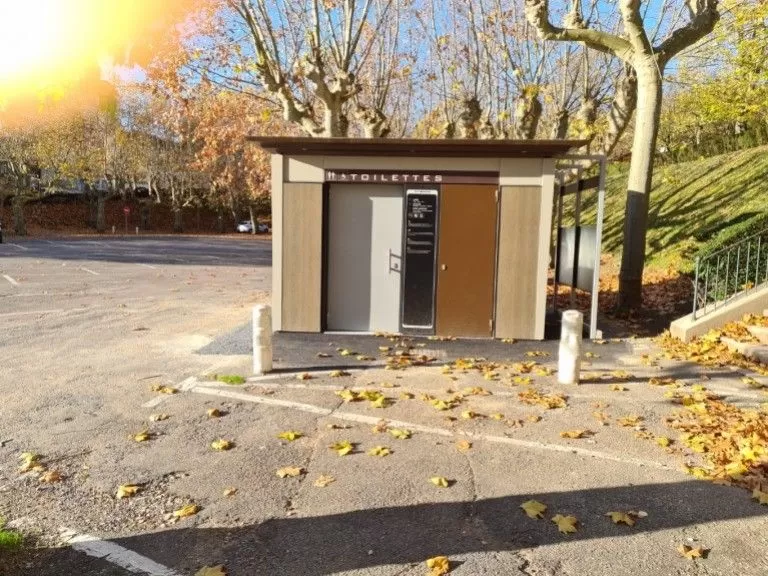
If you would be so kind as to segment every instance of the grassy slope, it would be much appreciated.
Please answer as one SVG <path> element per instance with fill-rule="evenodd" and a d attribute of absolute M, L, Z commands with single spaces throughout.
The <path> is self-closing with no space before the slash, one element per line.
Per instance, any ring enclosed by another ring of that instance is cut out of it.
<path fill-rule="evenodd" d="M 758 212 L 768 211 L 768 147 L 759 147 L 734 153 L 673 165 L 657 166 L 654 176 L 647 243 L 648 263 L 653 266 L 682 266 L 695 256 L 698 245 L 722 229 Z M 604 238 L 604 251 L 620 255 L 621 248 L 624 205 L 626 193 L 627 164 L 616 164 L 609 167 Z M 587 221 L 594 221 L 595 199 L 585 199 Z"/>

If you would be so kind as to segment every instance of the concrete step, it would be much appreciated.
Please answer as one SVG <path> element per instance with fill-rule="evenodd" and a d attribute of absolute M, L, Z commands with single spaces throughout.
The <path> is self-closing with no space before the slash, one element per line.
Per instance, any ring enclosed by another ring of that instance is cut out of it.
<path fill-rule="evenodd" d="M 768 365 L 768 345 L 761 343 L 760 344 L 745 342 L 740 342 L 734 339 L 726 337 L 721 337 L 721 342 L 726 345 L 729 349 L 757 362 Z"/>
<path fill-rule="evenodd" d="M 768 344 L 768 327 L 764 326 L 747 326 L 748 331 L 762 344 Z"/>

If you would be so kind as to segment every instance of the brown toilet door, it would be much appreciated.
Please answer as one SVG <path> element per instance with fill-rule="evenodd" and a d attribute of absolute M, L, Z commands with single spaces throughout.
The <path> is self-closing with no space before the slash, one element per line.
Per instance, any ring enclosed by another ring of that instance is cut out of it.
<path fill-rule="evenodd" d="M 439 228 L 436 315 L 436 331 L 439 336 L 488 337 L 493 335 L 494 290 L 496 261 L 497 185 L 442 185 L 440 196 L 440 224 Z"/>

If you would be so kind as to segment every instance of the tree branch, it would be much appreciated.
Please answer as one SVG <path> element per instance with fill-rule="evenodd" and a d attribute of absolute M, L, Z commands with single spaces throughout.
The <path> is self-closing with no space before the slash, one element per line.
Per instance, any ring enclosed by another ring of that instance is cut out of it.
<path fill-rule="evenodd" d="M 694 44 L 712 32 L 720 17 L 718 6 L 718 0 L 698 0 L 696 5 L 697 11 L 693 13 L 691 21 L 685 26 L 674 31 L 667 39 L 654 49 L 658 56 L 659 64 L 662 69 L 671 59 L 684 49 Z"/>
<path fill-rule="evenodd" d="M 549 0 L 525 0 L 525 12 L 528 22 L 533 26 L 540 38 L 545 40 L 568 41 L 580 42 L 593 49 L 616 56 L 627 62 L 631 60 L 633 53 L 633 47 L 629 42 L 620 36 L 588 28 L 562 28 L 554 26 L 549 22 Z"/>

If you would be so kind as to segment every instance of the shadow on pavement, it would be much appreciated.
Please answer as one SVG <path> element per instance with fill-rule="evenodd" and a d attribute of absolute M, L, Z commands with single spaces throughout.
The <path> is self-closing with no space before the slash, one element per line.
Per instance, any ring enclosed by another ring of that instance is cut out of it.
<path fill-rule="evenodd" d="M 118 544 L 186 574 L 192 574 L 203 565 L 226 564 L 229 575 L 288 575 L 321 576 L 365 569 L 391 564 L 422 564 L 426 558 L 438 555 L 453 556 L 476 552 L 492 553 L 576 541 L 586 542 L 692 526 L 721 521 L 764 517 L 768 510 L 750 499 L 749 493 L 740 489 L 692 480 L 663 484 L 655 484 L 527 494 L 470 501 L 422 504 L 353 511 L 319 516 L 269 519 L 260 524 L 234 528 L 180 527 L 159 532 L 114 539 Z M 61 572 L 60 560 L 70 566 L 71 551 L 59 549 L 40 550 L 37 566 L 47 564 L 51 571 L 20 572 L 42 576 L 75 572 Z M 566 536 L 559 533 L 549 518 L 557 513 L 576 515 L 581 523 L 578 532 Z M 633 527 L 612 524 L 605 512 L 643 510 L 649 514 Z M 529 498 L 541 501 L 548 506 L 545 520 L 528 519 L 518 507 Z M 649 563 L 662 561 L 651 548 L 645 553 Z M 672 565 L 669 572 L 655 570 L 657 574 L 677 573 Z M 677 539 L 685 542 L 682 532 Z M 92 572 L 76 572 L 85 576 Z"/>

